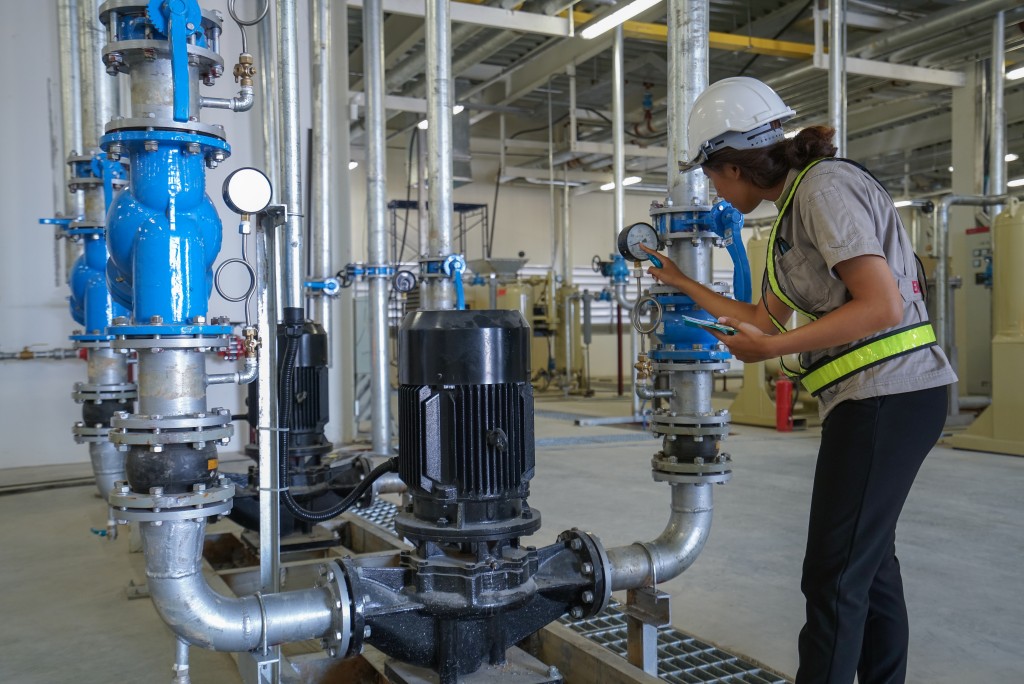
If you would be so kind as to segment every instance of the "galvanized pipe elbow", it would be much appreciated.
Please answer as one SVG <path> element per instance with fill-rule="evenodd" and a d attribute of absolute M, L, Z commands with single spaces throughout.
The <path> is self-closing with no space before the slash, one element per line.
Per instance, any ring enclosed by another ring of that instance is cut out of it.
<path fill-rule="evenodd" d="M 326 587 L 236 598 L 222 596 L 213 590 L 202 575 L 202 553 L 205 525 L 204 520 L 142 522 L 141 531 L 146 563 L 147 582 L 154 605 L 162 618 L 176 635 L 193 645 L 218 651 L 239 652 L 290 642 L 323 637 L 332 630 L 332 596 Z"/>
<path fill-rule="evenodd" d="M 671 514 L 665 529 L 657 539 L 609 549 L 608 556 L 611 573 L 612 591 L 651 586 L 678 576 L 690 566 L 701 552 L 710 533 L 713 509 L 711 484 L 670 483 L 672 490 Z"/>
<path fill-rule="evenodd" d="M 203 97 L 200 98 L 200 106 L 204 108 L 221 109 L 225 109 L 237 112 L 243 112 L 248 111 L 254 106 L 254 92 L 252 86 L 243 86 L 236 97 L 231 98 Z"/>
<path fill-rule="evenodd" d="M 246 357 L 243 371 L 218 374 L 207 374 L 206 386 L 218 384 L 232 384 L 245 385 L 253 382 L 258 376 L 258 360 L 254 357 Z"/>
<path fill-rule="evenodd" d="M 656 389 L 646 382 L 641 383 L 637 382 L 635 389 L 636 395 L 642 399 L 646 400 L 650 400 L 658 398 L 670 398 L 675 396 L 675 391 L 671 389 Z"/>
<path fill-rule="evenodd" d="M 614 297 L 618 304 L 627 309 L 632 309 L 635 303 L 634 301 L 630 301 L 626 295 L 626 283 L 614 283 L 613 286 Z"/>

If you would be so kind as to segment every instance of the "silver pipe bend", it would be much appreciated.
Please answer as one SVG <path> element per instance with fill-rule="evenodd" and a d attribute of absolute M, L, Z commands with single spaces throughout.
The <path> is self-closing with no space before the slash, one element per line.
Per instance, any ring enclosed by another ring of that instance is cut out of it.
<path fill-rule="evenodd" d="M 211 588 L 202 574 L 202 555 L 205 521 L 185 520 L 140 524 L 148 585 L 153 603 L 161 617 L 178 637 L 193 645 L 218 651 L 233 652 L 250 651 L 264 644 L 273 645 L 322 637 L 330 632 L 332 625 L 332 600 L 328 588 L 307 589 L 263 595 L 261 608 L 260 599 L 254 596 L 235 598 L 220 595 Z"/>
<path fill-rule="evenodd" d="M 670 518 L 664 530 L 655 540 L 648 542 L 637 542 L 627 546 L 608 549 L 608 557 L 611 568 L 612 591 L 652 586 L 676 577 L 692 565 L 702 550 L 710 533 L 713 510 L 711 484 L 671 483 L 672 497 Z"/>

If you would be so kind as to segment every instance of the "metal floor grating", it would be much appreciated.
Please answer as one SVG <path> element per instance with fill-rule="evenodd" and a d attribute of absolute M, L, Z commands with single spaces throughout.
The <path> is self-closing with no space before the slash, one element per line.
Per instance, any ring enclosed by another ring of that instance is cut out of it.
<path fill-rule="evenodd" d="M 367 508 L 351 508 L 350 512 L 364 519 L 379 525 L 393 534 L 397 535 L 394 523 L 394 519 L 398 511 L 398 507 L 394 504 L 379 498 L 375 500 L 373 505 Z"/>
<path fill-rule="evenodd" d="M 659 678 L 673 684 L 791 684 L 789 680 L 721 649 L 673 628 L 659 629 L 658 653 L 659 657 Z M 566 626 L 621 657 L 626 658 L 627 629 L 625 617 L 614 604 L 597 616 L 587 620 L 574 620 L 564 616 L 560 621 Z M 353 508 L 352 513 L 395 533 L 394 518 L 398 509 L 393 503 L 378 499 L 371 508 Z"/>
<path fill-rule="evenodd" d="M 724 684 L 790 684 L 790 680 L 673 628 L 662 628 L 658 634 L 659 678 L 673 684 L 719 683 Z M 587 620 L 575 620 L 563 617 L 560 622 L 585 637 L 621 657 L 626 658 L 627 629 L 625 617 L 614 604 L 595 617 Z"/>

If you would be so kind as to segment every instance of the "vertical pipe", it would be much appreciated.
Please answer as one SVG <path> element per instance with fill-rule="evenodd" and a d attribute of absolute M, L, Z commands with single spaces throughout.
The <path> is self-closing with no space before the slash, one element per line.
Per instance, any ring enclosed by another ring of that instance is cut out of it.
<path fill-rule="evenodd" d="M 79 50 L 78 17 L 73 0 L 58 0 L 58 24 L 60 51 L 60 62 L 63 153 L 61 157 L 60 185 L 64 186 L 62 216 L 78 218 L 84 214 L 84 198 L 82 193 L 74 193 L 67 189 L 64 160 L 73 152 L 80 152 L 83 148 L 81 113 L 80 70 L 81 60 L 75 58 Z M 64 259 L 65 267 L 63 277 L 65 282 L 69 277 L 74 263 L 81 250 L 80 244 L 64 239 Z"/>
<path fill-rule="evenodd" d="M 624 126 L 624 55 L 622 26 L 618 26 L 615 30 L 613 45 L 613 172 L 615 185 L 613 203 L 613 234 L 616 239 L 619 232 L 624 226 Z M 630 358 L 635 360 L 639 352 L 639 335 L 634 326 L 630 326 Z M 633 417 L 639 415 L 641 408 L 641 402 L 635 391 L 631 392 L 632 412 Z M 669 188 L 674 177 L 678 178 L 678 174 L 674 174 L 672 170 L 678 157 L 673 157 L 670 152 L 669 163 Z M 637 370 L 634 365 L 631 371 L 631 382 L 634 389 L 637 384 Z"/>
<path fill-rule="evenodd" d="M 338 265 L 352 263 L 352 225 L 350 208 L 350 130 L 348 38 L 348 10 L 337 9 L 330 16 L 331 43 L 336 46 L 331 52 L 329 76 L 331 81 L 331 103 L 329 110 L 334 119 L 327 124 L 334 129 L 329 149 L 334 182 L 327 185 L 327 192 L 337 207 L 330 215 L 330 245 L 327 257 Z M 355 402 L 354 335 L 353 287 L 338 295 L 333 311 L 324 326 L 329 336 L 330 362 L 328 377 L 330 405 L 335 417 L 328 425 L 327 437 L 334 443 L 348 444 L 354 441 L 356 436 Z"/>
<path fill-rule="evenodd" d="M 567 166 L 563 166 L 562 230 L 562 266 L 561 270 L 564 284 L 570 287 L 573 283 L 573 268 L 571 242 L 571 206 L 570 199 L 571 195 L 567 177 Z M 575 112 L 576 108 L 576 78 L 575 65 L 571 64 L 566 69 L 566 73 L 569 79 L 570 123 L 570 134 L 574 135 L 576 124 Z"/>
<path fill-rule="evenodd" d="M 78 23 L 81 78 L 82 120 L 82 152 L 86 153 L 91 149 L 98 147 L 98 143 L 104 132 L 105 125 L 119 113 L 118 78 L 108 75 L 100 56 L 106 40 L 106 31 L 99 20 L 98 3 L 94 0 L 85 0 L 78 5 Z"/>
<path fill-rule="evenodd" d="M 829 23 L 829 125 L 836 130 L 835 141 L 838 157 L 846 157 L 846 140 L 847 136 L 846 113 L 847 96 L 846 87 L 846 0 L 830 0 L 829 9 L 830 14 Z"/>
<path fill-rule="evenodd" d="M 255 230 L 257 285 L 257 324 L 261 332 L 260 337 L 257 416 L 259 455 L 260 519 L 260 590 L 267 593 L 280 591 L 279 523 L 280 519 L 279 472 L 277 466 L 279 456 L 277 390 L 277 349 L 276 290 L 273 284 L 278 275 L 274 269 L 275 232 L 278 228 L 267 220 Z"/>
<path fill-rule="evenodd" d="M 452 201 L 453 180 L 452 161 L 451 33 L 449 0 L 426 0 L 427 104 L 429 126 L 427 152 L 429 187 L 429 258 L 442 258 L 451 253 Z M 445 278 L 432 278 L 424 289 L 423 308 L 428 309 L 449 309 L 453 307 L 452 282 Z"/>
<path fill-rule="evenodd" d="M 282 303 L 284 307 L 303 308 L 303 244 L 300 125 L 299 114 L 298 41 L 296 18 L 296 0 L 280 0 L 276 4 L 276 13 L 278 25 L 278 46 L 279 50 L 277 66 L 280 72 L 280 114 L 279 127 L 282 152 L 280 188 L 280 203 L 286 206 L 287 216 L 285 233 L 282 246 L 283 252 Z"/>
<path fill-rule="evenodd" d="M 991 144 L 988 195 L 1000 195 L 1006 193 L 1006 116 L 1004 104 L 1005 78 L 1005 12 L 998 12 L 993 23 L 991 69 L 991 95 L 990 136 Z M 993 207 L 992 213 L 993 217 L 1000 207 Z"/>
<path fill-rule="evenodd" d="M 366 101 L 367 196 L 369 261 L 374 267 L 387 264 L 385 111 L 383 13 L 382 0 L 367 0 L 364 6 L 363 19 Z M 370 279 L 369 287 L 372 331 L 371 340 L 371 365 L 372 447 L 375 454 L 384 455 L 390 453 L 390 384 L 388 359 L 387 278 L 379 274 Z M 432 219 L 435 210 L 434 193 L 437 177 L 431 169 L 430 182 L 431 201 L 430 208 Z M 432 140 L 436 121 L 431 117 L 429 130 Z M 448 107 L 448 125 L 450 130 L 450 107 Z"/>
<path fill-rule="evenodd" d="M 264 170 L 271 182 L 274 189 L 279 192 L 280 172 L 278 133 L 277 125 L 278 121 L 277 69 L 271 66 L 277 63 L 273 26 L 269 14 L 258 26 L 259 58 L 261 67 L 258 71 L 261 89 L 265 96 L 260 98 L 261 139 L 264 157 Z"/>
<path fill-rule="evenodd" d="M 708 201 L 707 178 L 701 173 L 678 174 L 677 162 L 689 156 L 685 147 L 689 131 L 688 116 L 697 98 L 708 86 L 708 37 L 709 17 L 708 0 L 669 0 L 668 31 L 668 69 L 669 73 L 668 114 L 668 185 L 669 195 L 675 205 L 706 205 Z"/>
<path fill-rule="evenodd" d="M 312 133 L 310 154 L 311 162 L 309 222 L 310 230 L 310 276 L 318 280 L 330 276 L 331 235 L 330 231 L 332 207 L 329 197 L 329 189 L 334 185 L 332 173 L 331 150 L 333 128 L 330 124 L 331 92 L 331 83 L 330 79 L 332 48 L 330 36 L 331 20 L 331 3 L 327 0 L 311 0 L 309 15 L 310 29 L 310 51 L 312 107 L 311 116 Z M 324 296 L 310 297 L 310 319 L 326 327 L 331 313 L 331 302 Z"/>
<path fill-rule="evenodd" d="M 614 29 L 613 52 L 613 82 L 612 111 L 613 145 L 613 178 L 614 182 L 613 217 L 613 231 L 615 239 L 624 225 L 624 188 L 622 184 L 624 176 L 624 78 L 623 32 L 621 25 Z"/>

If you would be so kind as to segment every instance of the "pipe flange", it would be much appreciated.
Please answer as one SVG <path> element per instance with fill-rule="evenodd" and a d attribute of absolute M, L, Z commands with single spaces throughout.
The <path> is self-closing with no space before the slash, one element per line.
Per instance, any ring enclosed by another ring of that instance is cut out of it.
<path fill-rule="evenodd" d="M 731 457 L 726 453 L 719 453 L 713 461 L 706 462 L 700 458 L 684 462 L 675 462 L 674 457 L 665 457 L 655 456 L 652 460 L 652 476 L 655 481 L 662 481 L 674 483 L 724 483 L 731 479 L 732 474 L 731 465 Z"/>
<path fill-rule="evenodd" d="M 110 427 L 101 425 L 93 426 L 87 426 L 82 422 L 76 422 L 73 428 L 74 441 L 79 444 L 85 443 L 106 442 L 110 441 L 109 439 Z"/>
<path fill-rule="evenodd" d="M 191 492 L 165 494 L 160 487 L 153 488 L 148 494 L 132 492 L 127 482 L 118 482 L 110 494 L 109 499 L 113 516 L 122 524 L 129 522 L 152 522 L 190 520 L 198 520 L 214 516 L 227 514 L 232 508 L 232 500 L 235 490 L 234 484 L 224 476 L 220 476 L 217 485 L 208 488 L 198 483 Z"/>
<path fill-rule="evenodd" d="M 115 414 L 111 419 L 110 441 L 120 446 L 148 446 L 157 451 L 165 445 L 189 444 L 198 449 L 205 447 L 207 443 L 216 441 L 227 446 L 234 431 L 228 409 L 217 408 L 205 413 L 199 413 L 166 417 L 157 415 L 129 414 L 123 411 Z"/>
<path fill-rule="evenodd" d="M 362 611 L 361 592 L 355 591 L 355 573 L 346 562 L 343 568 L 336 560 L 318 565 L 319 576 L 315 584 L 316 588 L 326 588 L 331 596 L 332 625 L 330 630 L 324 637 L 321 643 L 328 656 L 339 660 L 356 655 L 361 651 L 363 636 L 361 615 Z"/>
<path fill-rule="evenodd" d="M 230 411 L 225 408 L 214 408 L 207 412 L 170 416 L 135 414 L 130 414 L 124 411 L 114 414 L 111 420 L 112 427 L 123 428 L 130 430 L 177 429 L 191 429 L 215 427 L 220 427 L 226 424 L 230 424 Z"/>
<path fill-rule="evenodd" d="M 727 425 L 730 421 L 731 415 L 727 409 L 722 409 L 710 414 L 675 414 L 671 412 L 656 412 L 652 414 L 651 420 L 653 424 L 676 427 L 696 427 L 712 429 Z"/>
<path fill-rule="evenodd" d="M 689 362 L 662 361 L 658 362 L 653 362 L 653 371 L 660 372 L 676 373 L 679 372 L 717 372 L 729 370 L 730 366 L 729 361 L 711 361 Z"/>
<path fill-rule="evenodd" d="M 661 425 L 652 422 L 650 431 L 658 435 L 667 435 L 699 438 L 712 437 L 719 439 L 723 439 L 729 435 L 729 425 L 710 427 L 697 426 L 693 427 L 685 427 L 666 425 Z"/>
<path fill-rule="evenodd" d="M 133 383 L 107 384 L 93 384 L 81 382 L 76 382 L 72 396 L 76 403 L 82 403 L 87 401 L 95 403 L 100 403 L 104 401 L 117 401 L 122 402 L 137 399 L 137 386 Z"/>
<path fill-rule="evenodd" d="M 582 589 L 578 595 L 575 603 L 569 607 L 569 615 L 575 619 L 586 619 L 594 617 L 605 609 L 610 601 L 612 584 L 612 568 L 605 549 L 597 537 L 589 533 L 575 528 L 563 532 L 558 536 L 557 541 L 565 544 L 579 561 L 579 571 L 582 576 L 590 581 L 591 585 Z"/>
<path fill-rule="evenodd" d="M 186 350 L 192 349 L 202 352 L 220 350 L 230 348 L 230 336 L 201 337 L 197 336 L 183 337 L 130 337 L 123 335 L 118 335 L 118 337 L 110 343 L 110 347 L 117 350 L 126 351 L 135 349 L 140 350 L 150 350 L 157 353 L 165 349 Z M 108 328 L 112 333 L 117 334 L 116 328 Z"/>
<path fill-rule="evenodd" d="M 225 140 L 225 131 L 222 125 L 205 123 L 197 121 L 179 122 L 172 119 L 144 118 L 115 118 L 105 125 L 105 134 L 116 134 L 122 132 L 145 131 L 165 131 L 175 133 L 189 133 L 205 135 L 221 140 Z"/>

